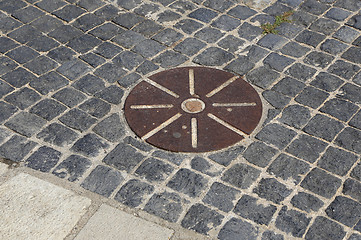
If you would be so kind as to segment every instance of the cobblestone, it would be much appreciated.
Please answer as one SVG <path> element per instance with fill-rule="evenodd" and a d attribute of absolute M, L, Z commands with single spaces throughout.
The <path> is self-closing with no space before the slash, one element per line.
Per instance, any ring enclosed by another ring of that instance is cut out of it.
<path fill-rule="evenodd" d="M 126 206 L 143 216 L 142 211 L 163 219 L 162 225 L 176 229 L 178 225 L 205 235 L 211 239 L 247 239 L 278 240 L 292 238 L 313 239 L 359 239 L 360 225 L 361 138 L 360 107 L 361 99 L 360 4 L 358 0 L 287 0 L 261 1 L 171 0 L 142 1 L 138 0 L 39 0 L 5 0 L 0 3 L 0 124 L 0 157 L 21 163 L 45 176 L 54 175 L 75 187 L 79 185 L 88 190 Z M 134 136 L 123 117 L 123 106 L 129 91 L 136 83 L 161 70 L 189 65 L 208 66 L 241 75 L 255 87 L 262 99 L 264 116 L 255 131 L 244 141 L 227 149 L 206 153 L 177 153 L 159 149 Z M 275 17 L 291 10 L 290 22 L 284 22 L 271 34 L 264 34 L 260 24 L 275 23 Z"/>

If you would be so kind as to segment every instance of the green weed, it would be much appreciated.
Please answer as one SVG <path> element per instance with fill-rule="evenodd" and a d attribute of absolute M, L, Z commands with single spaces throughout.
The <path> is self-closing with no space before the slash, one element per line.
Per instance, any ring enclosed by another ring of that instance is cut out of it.
<path fill-rule="evenodd" d="M 281 15 L 275 17 L 275 23 L 273 24 L 270 23 L 262 24 L 261 27 L 263 30 L 263 34 L 267 34 L 272 33 L 272 34 L 276 34 L 279 32 L 275 29 L 283 23 L 286 22 L 291 22 L 291 20 L 289 20 L 289 18 L 293 13 L 293 11 L 289 11 L 287 12 L 286 12 Z"/>

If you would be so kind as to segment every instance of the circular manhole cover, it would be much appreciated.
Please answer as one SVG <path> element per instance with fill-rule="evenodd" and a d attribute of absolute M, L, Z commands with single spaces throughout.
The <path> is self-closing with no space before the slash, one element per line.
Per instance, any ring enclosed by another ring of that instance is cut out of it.
<path fill-rule="evenodd" d="M 260 97 L 253 87 L 240 77 L 221 70 L 202 67 L 183 67 L 164 71 L 151 76 L 147 81 L 143 81 L 136 85 L 127 97 L 124 110 L 126 119 L 130 127 L 140 138 L 157 147 L 176 152 L 205 152 L 218 150 L 232 145 L 243 139 L 253 131 L 259 123 L 262 113 L 262 105 Z"/>

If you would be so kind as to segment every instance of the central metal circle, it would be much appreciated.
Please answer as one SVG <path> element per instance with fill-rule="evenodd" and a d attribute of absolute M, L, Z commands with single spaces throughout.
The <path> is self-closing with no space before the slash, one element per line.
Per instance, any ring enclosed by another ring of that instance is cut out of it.
<path fill-rule="evenodd" d="M 202 100 L 194 98 L 189 98 L 182 102 L 181 107 L 185 112 L 192 113 L 197 113 L 202 112 L 205 108 L 205 104 Z"/>
<path fill-rule="evenodd" d="M 139 83 L 133 88 L 127 97 L 124 107 L 125 118 L 131 129 L 143 140 L 157 147 L 174 152 L 205 152 L 219 150 L 235 144 L 249 136 L 258 125 L 262 115 L 262 102 L 256 90 L 239 76 L 219 69 L 200 67 L 182 67 L 163 71 L 150 76 L 147 80 Z"/>

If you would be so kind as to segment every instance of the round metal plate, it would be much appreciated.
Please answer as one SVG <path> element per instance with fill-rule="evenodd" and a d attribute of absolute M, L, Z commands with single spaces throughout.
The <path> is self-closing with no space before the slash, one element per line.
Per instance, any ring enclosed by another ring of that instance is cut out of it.
<path fill-rule="evenodd" d="M 151 76 L 147 81 L 143 81 L 136 85 L 127 97 L 124 110 L 126 119 L 130 127 L 140 138 L 157 147 L 174 152 L 205 152 L 218 150 L 232 145 L 242 140 L 254 130 L 260 121 L 262 113 L 262 105 L 260 97 L 253 87 L 240 77 L 221 70 L 202 67 L 183 67 L 164 71 Z"/>

